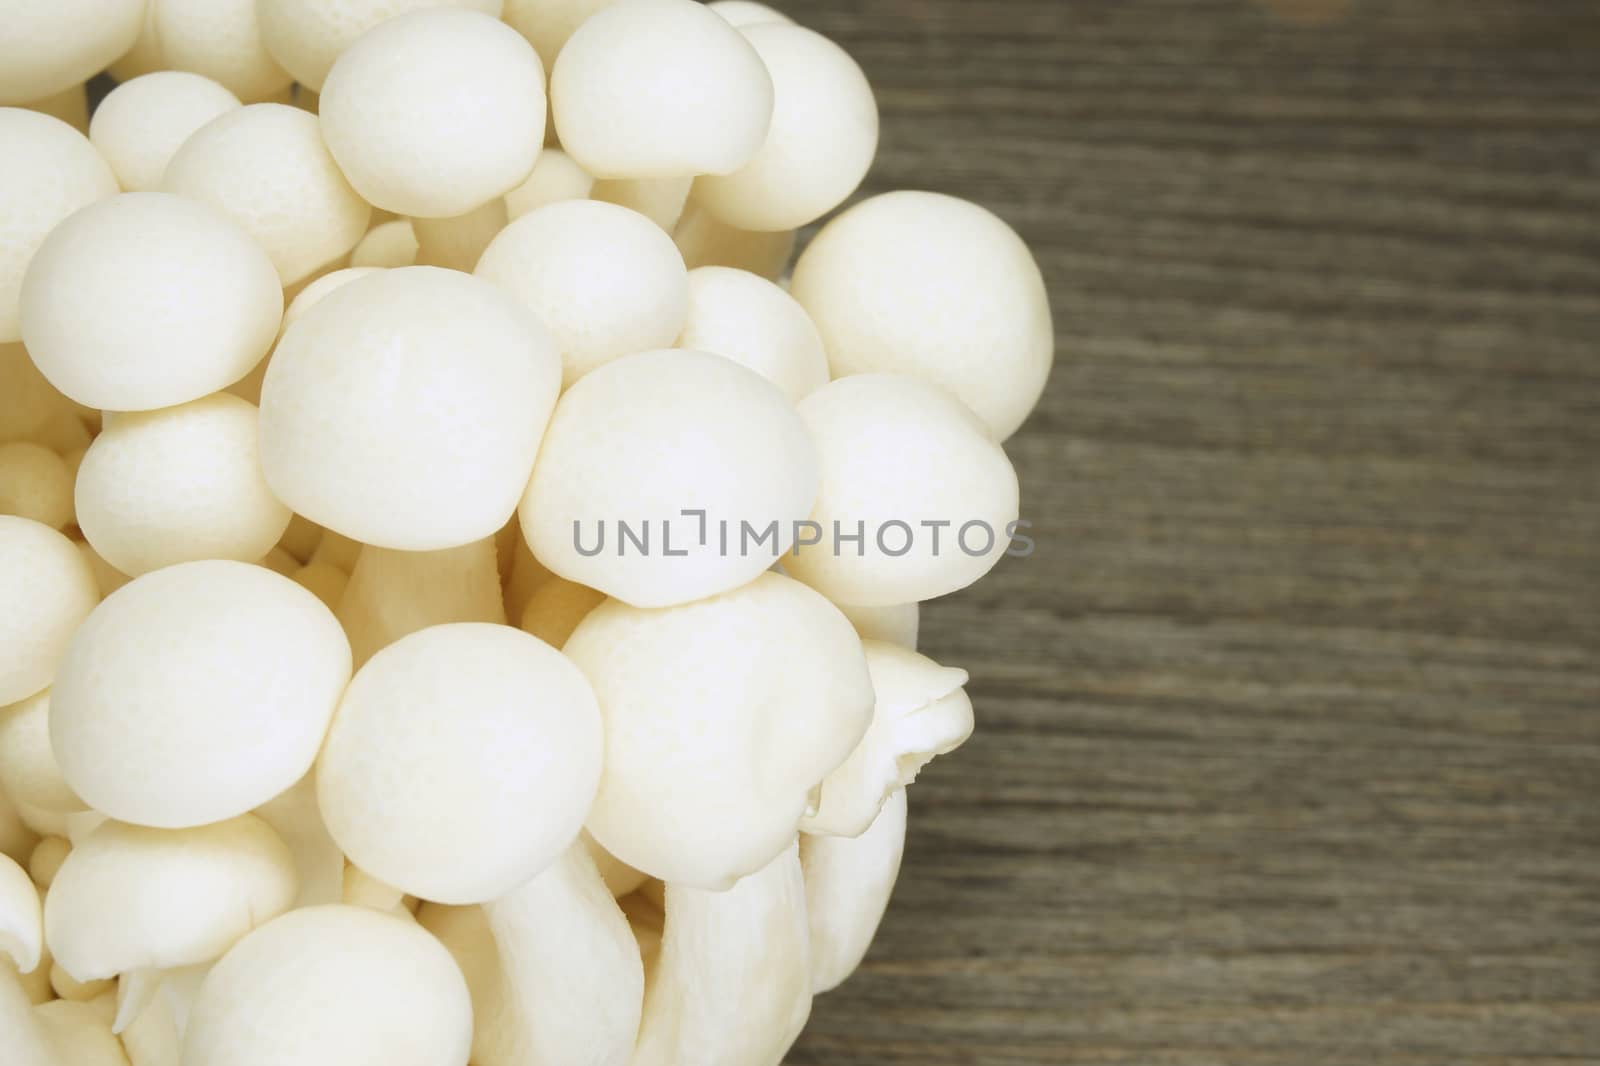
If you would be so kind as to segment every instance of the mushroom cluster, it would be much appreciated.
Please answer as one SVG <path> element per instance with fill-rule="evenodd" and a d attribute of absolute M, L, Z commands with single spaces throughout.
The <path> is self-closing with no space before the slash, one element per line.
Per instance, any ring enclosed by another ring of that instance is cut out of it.
<path fill-rule="evenodd" d="M 906 786 L 973 731 L 966 674 L 917 653 L 918 604 L 971 585 L 1021 544 L 1017 477 L 1002 446 L 1038 400 L 1054 354 L 1051 316 L 1038 266 L 1014 231 L 983 207 L 927 191 L 854 198 L 878 149 L 878 107 L 857 62 L 825 37 L 751 0 L 0 0 L 0 1062 L 25 1066 L 777 1066 L 813 1003 L 858 967 L 885 911 L 906 840 Z M 114 85 L 90 113 L 85 83 L 105 71 Z M 798 230 L 822 228 L 795 259 Z"/>

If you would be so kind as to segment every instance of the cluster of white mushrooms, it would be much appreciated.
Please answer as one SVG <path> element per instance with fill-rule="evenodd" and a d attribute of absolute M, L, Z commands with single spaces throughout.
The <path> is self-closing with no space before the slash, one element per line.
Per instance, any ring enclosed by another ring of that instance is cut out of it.
<path fill-rule="evenodd" d="M 878 146 L 876 102 L 857 63 L 825 37 L 745 0 L 0 0 L 0 958 L 0 1060 L 7 1066 L 756 1066 L 781 1062 L 818 993 L 837 986 L 860 962 L 885 908 L 905 844 L 906 784 L 973 729 L 965 675 L 916 653 L 918 603 L 972 584 L 1004 555 L 1019 516 L 1017 478 L 1001 446 L 1037 401 L 1053 356 L 1051 321 L 1039 270 L 1018 236 L 983 208 L 940 195 L 906 191 L 866 199 L 830 220 L 790 268 L 796 234 L 852 197 Z M 117 83 L 89 118 L 84 81 L 107 68 Z"/>

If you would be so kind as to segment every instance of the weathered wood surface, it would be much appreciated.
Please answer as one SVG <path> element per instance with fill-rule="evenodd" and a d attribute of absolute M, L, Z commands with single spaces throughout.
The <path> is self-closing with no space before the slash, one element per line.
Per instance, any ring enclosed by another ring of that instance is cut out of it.
<path fill-rule="evenodd" d="M 798 1066 L 1113 1064 L 1369 1066 L 1600 1062 L 1600 3 L 1569 0 L 794 0 L 786 10 L 845 43 L 875 80 L 884 116 L 883 149 L 870 188 L 927 187 L 983 201 L 1033 243 L 1055 296 L 1060 359 L 1042 408 L 1011 443 L 1040 550 L 924 613 L 925 651 L 971 669 L 980 733 L 914 787 L 907 866 L 878 943 L 854 981 L 822 999 L 790 1061 Z M 1325 22 L 1284 17 L 1322 8 Z"/>

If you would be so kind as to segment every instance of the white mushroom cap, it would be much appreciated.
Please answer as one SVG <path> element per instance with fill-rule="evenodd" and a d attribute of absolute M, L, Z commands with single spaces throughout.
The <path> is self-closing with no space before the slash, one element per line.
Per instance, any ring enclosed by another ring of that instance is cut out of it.
<path fill-rule="evenodd" d="M 353 190 L 324 143 L 318 117 L 298 108 L 275 103 L 265 103 L 229 110 L 193 133 L 167 164 L 162 184 L 164 190 L 208 203 L 227 213 L 269 253 L 284 286 L 299 282 L 351 250 L 367 231 L 372 207 Z"/>
<path fill-rule="evenodd" d="M 231 561 L 199 561 L 144 574 L 111 595 L 91 614 L 72 641 L 51 694 L 51 742 L 68 784 L 98 810 L 127 822 L 173 828 L 205 824 L 246 812 L 292 785 L 310 768 L 350 674 L 350 648 L 334 616 L 310 591 L 264 568 Z"/>
<path fill-rule="evenodd" d="M 819 458 L 819 495 L 811 518 L 822 529 L 821 542 L 785 559 L 785 570 L 839 603 L 873 606 L 927 600 L 967 586 L 985 575 L 1007 551 L 1018 512 L 1020 487 L 1010 461 L 982 423 L 952 395 L 919 379 L 875 373 L 839 379 L 805 397 L 798 408 L 815 442 Z M 834 550 L 834 525 L 846 535 L 863 534 L 863 543 Z"/>
<path fill-rule="evenodd" d="M 561 149 L 547 147 L 540 155 L 529 177 L 520 185 L 504 195 L 509 219 L 514 220 L 548 204 L 566 200 L 581 200 L 588 197 L 595 183 L 593 177 L 589 175 Z"/>
<path fill-rule="evenodd" d="M 376 272 L 383 268 L 372 266 L 352 266 L 327 273 L 310 282 L 293 297 L 284 313 L 282 327 L 285 329 L 326 296 L 352 282 Z"/>
<path fill-rule="evenodd" d="M 49 728 L 50 691 L 46 689 L 13 705 L 0 709 L 0 785 L 15 801 L 52 812 L 69 813 L 86 810 L 87 806 L 65 782 L 50 745 Z"/>
<path fill-rule="evenodd" d="M 688 0 L 622 0 L 595 13 L 572 34 L 554 64 L 550 94 L 562 147 L 596 178 L 663 178 L 732 173 L 753 158 L 766 136 L 773 111 L 773 84 L 758 54 L 734 28 L 699 3 Z"/>
<path fill-rule="evenodd" d="M 55 529 L 61 529 L 73 520 L 73 474 L 63 458 L 43 445 L 26 440 L 0 445 L 0 514 L 11 514 L 31 519 Z"/>
<path fill-rule="evenodd" d="M 412 896 L 445 903 L 475 903 L 497 898 L 537 874 L 573 842 L 591 805 L 599 775 L 602 744 L 599 710 L 585 676 L 560 653 L 527 634 L 507 626 L 463 623 L 434 626 L 402 638 L 378 653 L 358 671 L 340 705 L 317 766 L 318 799 L 330 832 L 353 863 Z"/>
<path fill-rule="evenodd" d="M 264 47 L 256 17 L 256 0 L 149 0 L 155 9 L 154 28 L 164 67 L 203 74 L 222 84 L 247 103 L 261 101 L 289 87 L 294 78 L 276 63 Z"/>
<path fill-rule="evenodd" d="M 719 354 L 750 368 L 777 385 L 794 403 L 829 381 L 827 357 L 819 333 L 802 307 L 778 285 L 753 273 L 719 266 L 703 266 L 688 273 L 688 313 L 676 346 Z"/>
<path fill-rule="evenodd" d="M 20 338 L 19 299 L 24 272 L 49 233 L 66 218 L 84 206 L 117 193 L 117 181 L 111 169 L 81 133 L 57 119 L 24 109 L 0 107 L 0 143 L 5 145 L 5 165 L 0 167 L 0 201 L 7 208 L 0 218 L 0 342 L 14 342 Z M 0 45 L 2 58 L 20 12 L 6 11 L 5 45 Z M 0 57 L 0 70 L 6 69 L 7 61 Z"/>
<path fill-rule="evenodd" d="M 600 788 L 587 826 L 597 842 L 620 860 L 663 881 L 720 889 L 769 863 L 793 838 L 813 788 L 853 750 L 868 725 L 872 690 L 859 640 L 843 616 L 828 601 L 794 581 L 769 573 L 730 593 L 667 610 L 644 610 L 610 600 L 582 621 L 564 649 L 593 682 L 605 724 L 606 750 Z"/>
<path fill-rule="evenodd" d="M 823 780 L 818 810 L 800 823 L 805 833 L 825 833 L 854 838 L 867 830 L 889 796 L 913 782 L 921 768 L 934 757 L 955 750 L 971 735 L 974 725 L 972 704 L 962 687 L 969 678 L 965 670 L 944 667 L 915 652 L 893 644 L 865 641 L 863 645 L 875 692 L 873 724 L 849 758 Z"/>
<path fill-rule="evenodd" d="M 57 531 L 30 519 L 0 514 L 0 705 L 13 703 L 49 687 L 73 634 L 100 598 L 92 569 L 70 540 Z"/>
<path fill-rule="evenodd" d="M 52 231 L 31 262 L 21 293 L 22 334 L 31 356 L 52 384 L 77 402 L 113 411 L 146 410 L 183 403 L 222 388 L 244 376 L 266 352 L 277 332 L 283 300 L 278 276 L 267 253 L 231 219 L 213 207 L 165 193 L 143 192 L 117 195 L 79 211 Z"/>
<path fill-rule="evenodd" d="M 198 74 L 175 70 L 150 72 L 120 84 L 107 95 L 95 111 L 89 127 L 89 139 L 113 169 L 124 191 L 147 191 L 159 189 L 169 161 L 193 133 L 217 117 L 241 107 L 238 97 L 216 81 Z"/>
<path fill-rule="evenodd" d="M 834 42 L 810 29 L 778 21 L 745 26 L 741 31 L 765 64 L 774 85 L 774 107 L 770 131 L 755 157 L 731 175 L 701 177 L 694 188 L 695 199 L 728 224 L 752 231 L 790 231 L 815 221 L 844 202 L 865 178 L 877 149 L 879 126 L 876 102 L 865 75 L 853 59 Z"/>
<path fill-rule="evenodd" d="M 805 519 L 816 496 L 813 446 L 793 406 L 775 385 L 727 358 L 701 352 L 662 350 L 635 354 L 606 364 L 567 390 L 557 407 L 520 511 L 524 533 L 537 558 L 557 574 L 637 606 L 654 607 L 684 603 L 738 587 L 758 576 L 793 540 L 796 523 Z M 649 551 L 623 550 L 621 523 L 651 536 Z M 605 551 L 592 551 L 596 537 L 609 537 Z M 728 547 L 722 548 L 722 523 L 727 523 Z M 763 543 L 752 541 L 774 525 Z M 741 522 L 753 531 L 745 539 Z"/>
<path fill-rule="evenodd" d="M 503 13 L 504 21 L 524 36 L 537 50 L 547 71 L 552 69 L 558 55 L 575 30 L 596 12 L 609 5 L 615 0 L 506 0 Z"/>
<path fill-rule="evenodd" d="M 367 31 L 340 55 L 326 78 L 319 101 L 320 120 L 329 148 L 360 195 L 379 207 L 410 216 L 441 217 L 460 215 L 513 189 L 527 179 L 542 148 L 546 117 L 545 77 L 538 55 L 518 33 L 484 12 L 436 6 L 398 16 Z"/>
<path fill-rule="evenodd" d="M 15 3 L 5 6 L 5 32 L 0 37 L 0 104 L 19 104 L 45 97 L 85 81 L 132 47 L 140 32 L 146 0 L 51 0 L 47 3 Z"/>
<path fill-rule="evenodd" d="M 78 521 L 91 547 L 117 570 L 134 576 L 177 563 L 200 559 L 258 560 L 270 552 L 288 525 L 291 511 L 273 495 L 261 472 L 258 445 L 258 410 L 230 393 L 217 393 L 186 404 L 120 416 L 96 438 L 84 457 L 76 483 Z"/>
<path fill-rule="evenodd" d="M 466 1066 L 472 1034 L 471 1006 L 463 976 L 441 943 L 410 920 L 360 907 L 333 905 L 292 911 L 257 929 L 237 944 L 207 975 L 189 1017 L 183 1043 L 183 1066 L 283 1066 Z"/>
<path fill-rule="evenodd" d="M 0 955 L 6 955 L 21 973 L 32 973 L 40 964 L 44 943 L 41 905 L 38 891 L 27 872 L 14 860 L 0 853 Z M 0 969 L 6 965 L 5 959 L 0 959 Z"/>
<path fill-rule="evenodd" d="M 638 1046 L 630 1066 L 677 1066 L 692 1062 L 700 1066 L 777 1066 L 805 1024 L 812 1002 L 804 886 L 797 845 L 792 841 L 763 868 L 721 892 L 668 883 L 665 893 L 665 921 L 659 957 L 649 977 Z"/>
<path fill-rule="evenodd" d="M 600 365 L 630 353 L 670 346 L 683 327 L 687 306 L 688 278 L 682 258 L 669 236 L 641 214 L 616 205 L 584 200 L 564 200 L 538 209 L 509 224 L 490 243 L 477 262 L 476 275 L 502 288 L 547 325 L 562 353 L 564 385 L 569 386 Z"/>
<path fill-rule="evenodd" d="M 291 851 L 264 821 L 249 814 L 221 822 L 177 830 L 147 828 L 109 820 L 76 844 L 59 871 L 45 901 L 45 932 L 56 962 L 78 982 L 104 978 L 135 969 L 178 967 L 216 959 L 252 928 L 289 909 L 297 890 Z"/>
<path fill-rule="evenodd" d="M 319 93 L 337 57 L 368 30 L 391 17 L 421 8 L 445 5 L 475 9 L 495 18 L 501 13 L 501 0 L 256 0 L 256 11 L 262 40 L 269 53 L 300 85 Z"/>
<path fill-rule="evenodd" d="M 363 277 L 326 296 L 287 328 L 268 368 L 262 391 L 260 445 L 263 470 L 276 495 L 299 514 L 363 543 L 416 551 L 453 547 L 491 536 L 508 521 L 528 480 L 559 385 L 559 354 L 540 323 L 492 285 L 467 275 L 432 267 L 410 267 Z"/>
<path fill-rule="evenodd" d="M 951 391 L 977 414 L 1002 441 L 1017 429 L 1039 398 L 1053 360 L 1054 336 L 1048 297 L 1039 268 L 1025 244 L 1008 225 L 984 208 L 949 196 L 923 192 L 893 192 L 864 201 L 834 219 L 813 240 L 795 266 L 791 292 L 813 317 L 823 337 L 835 378 L 878 371 L 919 376 Z"/>

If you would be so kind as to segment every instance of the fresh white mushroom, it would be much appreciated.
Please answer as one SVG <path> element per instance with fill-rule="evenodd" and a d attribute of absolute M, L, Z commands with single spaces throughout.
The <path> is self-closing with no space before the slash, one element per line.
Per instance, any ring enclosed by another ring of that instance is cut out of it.
<path fill-rule="evenodd" d="M 295 865 L 297 890 L 292 906 L 296 908 L 338 902 L 341 897 L 345 861 L 342 853 L 328 832 L 316 800 L 314 769 L 293 786 L 256 809 L 253 813 L 272 828 L 289 849 Z"/>
<path fill-rule="evenodd" d="M 648 980 L 638 1046 L 631 1066 L 777 1066 L 805 1024 L 812 1001 L 805 891 L 797 844 L 792 843 L 762 869 L 721 892 L 668 883 L 665 896 L 665 923 L 659 957 Z"/>
<path fill-rule="evenodd" d="M 855 837 L 867 830 L 890 795 L 912 783 L 923 766 L 934 757 L 954 750 L 971 735 L 974 725 L 972 705 L 963 688 L 968 678 L 966 671 L 942 666 L 915 652 L 893 644 L 865 641 L 863 645 L 875 694 L 874 718 L 859 746 L 822 782 L 819 808 L 800 822 L 802 831 Z"/>
<path fill-rule="evenodd" d="M 294 910 L 262 926 L 238 944 L 208 972 L 185 1025 L 182 1066 L 466 1066 L 472 1037 L 472 1008 L 462 973 L 439 941 L 409 920 L 361 907 L 337 905 Z"/>
<path fill-rule="evenodd" d="M 180 967 L 215 959 L 255 926 L 289 909 L 295 894 L 294 862 L 288 849 L 266 823 L 250 814 L 222 822 L 186 829 L 167 830 L 107 822 L 75 846 L 60 869 L 45 902 L 46 936 L 58 964 L 78 982 L 107 978 L 135 969 Z"/>
<path fill-rule="evenodd" d="M 8 1066 L 57 1066 L 45 1033 L 34 1015 L 33 1002 L 18 975 L 39 969 L 43 947 L 42 917 L 38 893 L 25 871 L 13 859 L 0 855 L 0 1038 Z"/>
<path fill-rule="evenodd" d="M 770 573 L 734 591 L 676 608 L 645 610 L 611 600 L 593 611 L 581 622 L 564 649 L 593 683 L 605 724 L 606 747 L 601 784 L 587 825 L 597 842 L 623 862 L 665 881 L 716 889 L 765 866 L 791 842 L 817 784 L 847 757 L 869 726 L 872 689 L 859 639 L 837 608 L 795 581 Z"/>
<path fill-rule="evenodd" d="M 13 705 L 0 709 L 0 784 L 14 800 L 32 807 L 64 814 L 86 810 L 88 805 L 81 800 L 64 780 L 51 748 L 49 732 L 50 689 L 46 689 Z"/>
<path fill-rule="evenodd" d="M 11 704 L 48 688 L 74 633 L 100 598 L 90 565 L 66 537 L 38 521 L 0 514 L 0 704 Z"/>
<path fill-rule="evenodd" d="M 506 225 L 509 219 L 506 199 L 498 196 L 463 214 L 444 218 L 414 218 L 411 223 L 418 242 L 417 264 L 440 267 L 471 273 L 489 243 Z"/>

